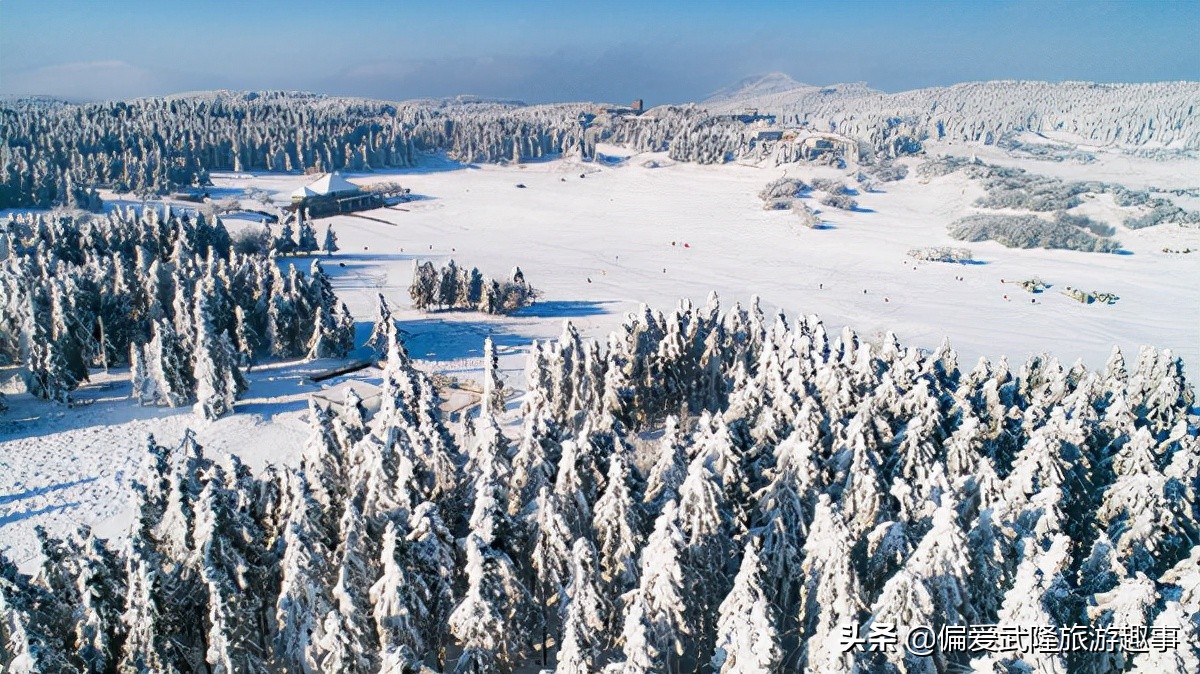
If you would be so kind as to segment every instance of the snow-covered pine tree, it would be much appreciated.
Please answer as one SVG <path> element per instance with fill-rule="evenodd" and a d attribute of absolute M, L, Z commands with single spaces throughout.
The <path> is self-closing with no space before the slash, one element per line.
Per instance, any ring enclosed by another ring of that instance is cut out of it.
<path fill-rule="evenodd" d="M 163 596 L 157 560 L 148 550 L 135 539 L 131 555 L 127 562 L 127 579 L 126 611 L 121 618 L 125 626 L 126 636 L 117 666 L 119 672 L 182 672 L 176 664 L 177 650 L 162 626 L 162 613 L 158 605 Z"/>
<path fill-rule="evenodd" d="M 291 509 L 282 537 L 281 580 L 280 591 L 275 607 L 272 633 L 274 642 L 273 659 L 278 666 L 305 672 L 319 671 L 322 650 L 319 646 L 324 636 L 324 618 L 335 606 L 329 592 L 333 579 L 333 571 L 330 565 L 333 553 L 329 547 L 329 537 L 322 522 L 321 505 L 313 496 L 305 476 L 292 474 L 289 480 Z"/>
<path fill-rule="evenodd" d="M 54 584 L 46 581 L 44 573 L 39 573 L 39 578 L 32 578 L 19 572 L 18 567 L 5 556 L 0 553 L 0 613 L 3 617 L 0 627 L 0 664 L 8 670 L 25 674 L 39 674 L 46 671 L 74 671 L 78 664 L 72 661 L 73 635 L 70 630 L 71 597 L 56 595 Z M 40 534 L 43 551 L 48 548 L 44 534 Z M 54 562 L 50 559 L 43 567 Z"/>
<path fill-rule="evenodd" d="M 296 252 L 301 253 L 316 253 L 318 248 L 317 243 L 317 228 L 313 227 L 312 223 L 305 220 L 300 222 L 300 239 L 296 243 Z"/>
<path fill-rule="evenodd" d="M 672 415 L 666 418 L 662 437 L 659 441 L 658 455 L 647 478 L 643 501 L 652 514 L 656 514 L 664 502 L 678 498 L 678 489 L 686 477 L 688 460 L 686 449 L 686 436 L 676 417 Z"/>
<path fill-rule="evenodd" d="M 1135 430 L 1132 437 L 1110 460 L 1117 477 L 1104 493 L 1102 503 L 1096 515 L 1099 524 L 1105 528 L 1123 565 L 1130 573 L 1141 572 L 1156 576 L 1184 557 L 1194 541 L 1200 539 L 1200 528 L 1190 515 L 1195 511 L 1182 504 L 1184 494 L 1168 488 L 1168 478 L 1158 467 L 1157 444 L 1147 427 Z"/>
<path fill-rule="evenodd" d="M 290 222 L 285 222 L 282 227 L 279 236 L 272 242 L 272 249 L 280 255 L 293 255 L 297 250 L 297 244 L 295 238 L 295 231 Z"/>
<path fill-rule="evenodd" d="M 344 357 L 353 345 L 353 323 L 348 326 L 339 321 L 338 301 L 329 278 L 323 269 L 318 259 L 314 259 L 311 266 L 306 299 L 307 306 L 312 307 L 312 331 L 307 343 L 308 358 Z M 347 330 L 351 331 L 349 335 L 344 334 Z"/>
<path fill-rule="evenodd" d="M 695 627 L 690 617 L 685 599 L 688 590 L 685 586 L 683 559 L 685 542 L 675 501 L 671 500 L 664 505 L 641 556 L 641 571 L 639 587 L 627 596 L 622 638 L 624 661 L 619 671 L 625 674 L 649 674 L 653 672 L 680 673 L 686 652 L 697 658 L 699 654 L 687 647 L 693 643 Z"/>
<path fill-rule="evenodd" d="M 308 418 L 310 431 L 301 456 L 301 470 L 305 481 L 303 495 L 316 501 L 319 507 L 316 515 L 321 522 L 324 541 L 334 541 L 350 487 L 346 451 L 340 444 L 331 413 L 314 401 L 310 401 Z M 293 490 L 297 497 L 300 493 Z"/>
<path fill-rule="evenodd" d="M 493 339 L 489 336 L 485 338 L 483 353 L 484 369 L 480 405 L 487 408 L 494 414 L 498 415 L 504 413 L 504 395 L 505 387 L 499 375 L 498 359 Z"/>
<path fill-rule="evenodd" d="M 426 610 L 426 619 L 419 623 L 426 648 L 426 653 L 433 654 L 439 670 L 444 666 L 448 619 L 455 606 L 454 588 L 456 563 L 454 538 L 443 521 L 437 506 L 430 502 L 423 502 L 416 507 L 410 517 L 411 529 L 406 538 L 409 582 L 419 583 L 421 590 L 420 594 Z"/>
<path fill-rule="evenodd" d="M 534 389 L 525 402 L 524 421 L 521 438 L 512 461 L 512 477 L 508 508 L 509 515 L 516 516 L 534 501 L 543 486 L 553 485 L 556 472 L 556 465 L 561 449 L 555 437 L 556 433 L 545 409 L 542 394 Z"/>
<path fill-rule="evenodd" d="M 322 666 L 326 672 L 374 673 L 378 669 L 377 656 L 379 648 L 375 626 L 369 617 L 371 613 L 370 590 L 377 573 L 375 563 L 378 553 L 366 526 L 368 519 L 359 508 L 358 501 L 363 498 L 362 482 L 347 504 L 339 526 L 339 546 L 335 554 L 337 565 L 335 580 L 331 593 L 335 606 L 326 617 L 326 626 L 337 626 L 327 630 L 323 646 L 326 651 Z"/>
<path fill-rule="evenodd" d="M 328 224 L 326 230 L 321 248 L 321 250 L 327 254 L 327 256 L 331 256 L 340 249 L 337 243 L 337 236 L 332 227 L 332 224 Z"/>
<path fill-rule="evenodd" d="M 249 518 L 230 507 L 231 496 L 223 490 L 221 470 L 212 471 L 196 504 L 196 540 L 199 556 L 200 575 L 207 589 L 207 642 L 206 663 L 216 671 L 232 672 L 237 671 L 254 672 L 267 671 L 267 635 L 263 633 L 261 620 L 266 615 L 263 601 L 266 590 L 257 580 L 256 558 L 248 558 L 242 547 L 259 545 L 260 532 L 240 519 Z"/>
<path fill-rule="evenodd" d="M 608 595 L 614 597 L 621 596 L 636 585 L 638 577 L 637 555 L 642 546 L 643 531 L 639 507 L 634 497 L 631 482 L 632 478 L 626 457 L 619 452 L 609 457 L 609 466 L 605 490 L 596 503 L 592 526 L 599 549 L 599 562 L 600 576 Z"/>
<path fill-rule="evenodd" d="M 557 657 L 556 671 L 571 674 L 599 671 L 599 665 L 604 653 L 615 641 L 611 628 L 611 615 L 613 610 L 599 581 L 597 574 L 595 549 L 585 538 L 577 539 L 572 547 L 571 578 L 566 594 L 568 600 L 565 607 L 563 635 Z"/>
<path fill-rule="evenodd" d="M 756 537 L 748 537 L 740 568 L 732 588 L 720 605 L 717 623 L 717 644 L 712 660 L 712 668 L 722 674 L 752 674 L 777 671 L 784 659 L 780 643 L 777 609 L 768 594 L 765 572 L 760 555 L 761 543 Z"/>
<path fill-rule="evenodd" d="M 804 548 L 803 576 L 800 600 L 801 609 L 799 625 L 801 650 L 799 666 L 805 670 L 848 674 L 856 671 L 852 653 L 846 653 L 839 647 L 838 630 L 845 625 L 859 625 L 864 609 L 860 585 L 852 561 L 851 549 L 853 540 L 840 512 L 828 496 L 823 494 L 819 497 Z"/>
<path fill-rule="evenodd" d="M 578 440 L 567 440 L 561 444 L 561 456 L 552 493 L 559 497 L 563 513 L 573 534 L 572 538 L 580 536 L 591 537 L 592 505 L 596 499 L 596 491 L 599 480 L 595 459 L 585 435 L 581 433 Z"/>
<path fill-rule="evenodd" d="M 194 316 L 196 326 L 196 349 L 192 367 L 196 383 L 196 402 L 194 408 L 196 414 L 208 420 L 214 420 L 232 411 L 237 397 L 247 386 L 237 367 L 237 355 L 227 333 L 213 334 L 213 321 L 206 296 L 202 293 L 197 293 Z"/>
<path fill-rule="evenodd" d="M 548 487 L 543 487 L 536 501 L 537 517 L 531 552 L 531 563 L 536 575 L 537 586 L 534 593 L 542 610 L 543 620 L 547 621 L 547 627 L 552 628 L 556 621 L 549 620 L 548 607 L 561 604 L 561 599 L 568 584 L 571 567 L 571 547 L 574 536 L 561 510 L 559 499 Z"/>
<path fill-rule="evenodd" d="M 389 306 L 383 294 L 379 292 L 376 317 L 371 333 L 364 345 L 372 350 L 377 357 L 386 356 L 388 351 L 389 333 L 395 329 L 394 320 Z"/>
<path fill-rule="evenodd" d="M 193 354 L 185 350 L 183 344 L 178 338 L 171 323 L 165 320 L 160 320 L 155 325 L 153 337 L 145 350 L 145 356 L 147 377 L 153 382 L 153 404 L 177 407 L 189 404 L 194 397 L 195 383 L 192 364 Z"/>
<path fill-rule="evenodd" d="M 978 624 L 975 611 L 969 603 L 970 595 L 968 587 L 972 572 L 967 554 L 967 540 L 956 520 L 954 505 L 947 500 L 934 513 L 930 529 L 898 572 L 888 580 L 872 607 L 872 621 L 908 626 L 926 625 L 938 631 L 945 625 Z M 922 658 L 906 652 L 901 659 L 890 660 L 894 665 L 908 667 L 910 671 L 942 671 L 950 666 L 947 654 L 935 649 L 931 655 Z"/>
<path fill-rule="evenodd" d="M 67 565 L 71 571 L 73 592 L 79 598 L 72 616 L 75 655 L 91 671 L 103 671 L 116 667 L 127 632 L 121 618 L 126 608 L 126 576 L 123 556 L 109 548 L 86 527 L 82 527 L 71 537 L 71 548 L 75 553 Z"/>
<path fill-rule="evenodd" d="M 427 589 L 423 582 L 415 577 L 410 579 L 406 566 L 403 538 L 398 535 L 396 523 L 390 521 L 386 523 L 381 545 L 380 576 L 370 589 L 369 598 L 379 645 L 383 654 L 405 650 L 409 653 L 421 654 L 427 652 L 428 647 L 425 641 L 425 629 L 430 619 L 430 611 L 422 592 Z"/>
<path fill-rule="evenodd" d="M 1021 559 L 1010 589 L 1006 592 L 1003 604 L 998 616 L 1000 625 L 1034 625 L 1055 627 L 1063 624 L 1064 603 L 1071 601 L 1069 582 L 1064 575 L 1071 562 L 1071 539 L 1066 535 L 1058 534 L 1049 538 L 1048 545 L 1044 546 L 1031 535 L 1020 542 L 1019 551 Z M 977 672 L 998 665 L 1021 667 L 1031 671 L 1068 672 L 1064 656 L 1056 653 L 1029 652 L 1017 654 L 991 654 L 977 658 L 970 664 Z"/>
<path fill-rule="evenodd" d="M 462 647 L 462 654 L 455 668 L 456 673 L 509 672 L 528 652 L 528 637 L 535 633 L 536 621 L 529 593 L 519 580 L 509 556 L 491 546 L 481 537 L 473 533 L 465 540 L 467 584 L 464 597 L 448 618 L 449 630 Z"/>
<path fill-rule="evenodd" d="M 1200 652 L 1196 647 L 1200 634 L 1196 621 L 1196 608 L 1200 603 L 1200 545 L 1192 549 L 1189 556 L 1164 573 L 1158 580 L 1166 604 L 1153 620 L 1150 629 L 1151 635 L 1157 634 L 1167 637 L 1145 653 L 1133 655 L 1133 667 L 1131 671 L 1135 674 L 1182 674 L 1195 671 L 1200 667 Z M 1172 635 L 1178 638 L 1173 648 L 1169 642 Z"/>

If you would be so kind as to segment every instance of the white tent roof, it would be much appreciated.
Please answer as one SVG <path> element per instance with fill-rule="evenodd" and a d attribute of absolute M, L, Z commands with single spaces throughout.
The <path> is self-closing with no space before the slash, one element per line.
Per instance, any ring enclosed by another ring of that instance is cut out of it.
<path fill-rule="evenodd" d="M 292 198 L 306 198 L 317 194 L 306 186 L 302 186 L 291 193 Z"/>
<path fill-rule="evenodd" d="M 314 182 L 309 184 L 306 189 L 317 195 L 326 195 L 335 193 L 350 192 L 357 192 L 360 188 L 344 179 L 340 174 L 335 172 L 326 174 Z"/>

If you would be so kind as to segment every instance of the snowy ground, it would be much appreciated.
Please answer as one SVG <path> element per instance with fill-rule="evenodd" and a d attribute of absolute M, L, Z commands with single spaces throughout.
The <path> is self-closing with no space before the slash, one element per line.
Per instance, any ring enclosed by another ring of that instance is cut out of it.
<path fill-rule="evenodd" d="M 967 366 L 984 355 L 1019 361 L 1039 351 L 1100 367 L 1115 343 L 1129 354 L 1145 343 L 1181 353 L 1193 381 L 1200 367 L 1200 254 L 1164 254 L 1163 247 L 1200 249 L 1200 230 L 1167 226 L 1116 234 L 1128 255 L 1006 249 L 996 243 L 970 244 L 978 264 L 964 265 L 912 261 L 905 252 L 922 246 L 961 245 L 946 235 L 946 224 L 970 212 L 982 190 L 959 173 L 925 182 L 914 176 L 856 196 L 861 208 L 853 213 L 824 209 L 829 229 L 804 230 L 789 211 L 763 211 L 756 193 L 778 176 L 841 178 L 845 171 L 810 167 L 697 166 L 606 148 L 604 162 L 551 161 L 516 167 L 463 167 L 446 161 L 418 170 L 350 177 L 356 181 L 397 180 L 421 198 L 392 208 L 331 218 L 343 251 L 325 262 L 341 297 L 360 321 L 370 321 L 378 292 L 392 303 L 413 355 L 434 371 L 470 378 L 479 370 L 483 338 L 493 335 L 510 385 L 523 388 L 524 354 L 531 340 L 557 336 L 568 319 L 587 336 L 601 337 L 641 302 L 667 310 L 683 296 L 699 303 L 714 289 L 726 304 L 760 295 L 765 310 L 820 314 L 832 331 L 848 324 L 869 339 L 891 329 L 906 343 L 932 348 L 947 336 Z M 236 415 L 208 424 L 187 412 L 138 408 L 131 403 L 122 373 L 99 377 L 79 394 L 91 404 L 66 411 L 21 394 L 9 396 L 13 409 L 0 417 L 0 549 L 21 563 L 33 558 L 32 528 L 40 523 L 59 533 L 84 522 L 109 535 L 125 530 L 129 514 L 124 482 L 140 463 L 147 433 L 170 445 L 190 426 L 209 450 L 238 453 L 251 466 L 294 461 L 304 441 L 306 399 L 318 387 L 303 378 L 328 364 L 278 364 L 256 372 Z M 513 317 L 501 318 L 469 313 L 420 314 L 406 308 L 413 259 L 450 259 L 501 277 L 520 264 L 543 301 Z M 929 153 L 950 152 L 1069 179 L 1099 179 L 1167 189 L 1200 187 L 1195 162 L 1163 162 L 1103 154 L 1091 165 L 1012 159 L 996 149 L 960 146 L 932 146 Z M 302 175 L 214 175 L 223 195 L 261 188 L 285 202 L 288 192 L 309 181 Z M 1121 299 L 1116 305 L 1082 305 L 1058 293 L 1065 286 L 1116 293 Z M 1079 211 L 1117 223 L 1120 211 L 1104 196 L 1083 205 Z M 999 281 L 1036 277 L 1054 286 L 1037 297 Z M 240 218 L 227 221 L 231 229 L 250 223 Z"/>

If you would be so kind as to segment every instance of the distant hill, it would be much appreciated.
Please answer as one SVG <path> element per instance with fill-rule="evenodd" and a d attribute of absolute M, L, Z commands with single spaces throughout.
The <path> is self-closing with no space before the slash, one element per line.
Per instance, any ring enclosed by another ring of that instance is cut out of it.
<path fill-rule="evenodd" d="M 738 82 L 715 91 L 702 101 L 704 105 L 747 99 L 760 96 L 780 93 L 794 90 L 811 88 L 811 85 L 800 83 L 788 75 L 781 72 L 773 72 L 765 74 L 755 75 L 743 79 Z"/>

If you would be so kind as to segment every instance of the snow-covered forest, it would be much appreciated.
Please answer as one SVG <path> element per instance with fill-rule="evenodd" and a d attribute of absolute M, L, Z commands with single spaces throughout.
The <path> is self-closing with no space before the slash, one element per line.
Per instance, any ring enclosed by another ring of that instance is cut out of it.
<path fill-rule="evenodd" d="M 948 672 L 952 671 L 1193 672 L 1197 667 L 1197 607 L 1200 600 L 1200 446 L 1187 415 L 1196 398 L 1176 355 L 1147 348 L 1128 360 L 1116 349 L 1103 370 L 1063 364 L 1049 357 L 960 363 L 947 345 L 931 352 L 901 345 L 890 335 L 873 344 L 848 329 L 832 338 L 816 316 L 766 318 L 755 302 L 722 311 L 714 297 L 661 314 L 644 307 L 603 343 L 585 339 L 568 323 L 559 339 L 533 345 L 520 410 L 505 411 L 490 342 L 478 415 L 453 430 L 443 423 L 433 382 L 410 362 L 390 317 L 375 327 L 386 356 L 381 409 L 368 421 L 355 403 L 335 414 L 314 404 L 301 466 L 253 474 L 236 460 L 213 460 L 188 436 L 178 445 L 152 438 L 135 489 L 138 515 L 124 544 L 105 543 L 84 531 L 62 540 L 42 534 L 44 562 L 32 578 L 4 560 L 0 574 L 6 668 L 15 672 L 119 671 L 506 672 L 550 669 L 560 672 Z M 1044 635 L 1131 633 L 1095 648 L 1072 647 L 913 652 L 840 648 L 846 626 L 910 628 L 990 624 L 1035 627 Z M 1139 642 L 1126 626 L 1148 626 Z"/>
<path fill-rule="evenodd" d="M 0 260 L 0 362 L 21 364 L 27 391 L 38 397 L 67 404 L 74 389 L 88 378 L 89 368 L 132 366 L 135 399 L 144 404 L 178 407 L 195 402 L 205 416 L 216 417 L 231 410 L 234 398 L 246 387 L 240 371 L 262 358 L 343 357 L 353 348 L 353 318 L 338 300 L 319 262 L 314 260 L 307 276 L 292 266 L 284 274 L 272 250 L 239 253 L 222 222 L 156 208 L 126 209 L 99 216 L 56 213 L 20 216 L 6 221 Z M 301 224 L 300 242 L 311 239 L 315 251 L 315 231 L 309 223 Z M 289 226 L 273 244 L 291 243 Z"/>
<path fill-rule="evenodd" d="M 388 102 L 281 92 L 212 93 L 78 105 L 18 101 L 4 104 L 0 125 L 0 208 L 88 204 L 83 185 L 139 194 L 161 194 L 171 190 L 208 184 L 209 170 L 251 171 L 364 170 L 413 166 L 423 150 L 443 150 L 463 162 L 529 159 L 580 149 L 585 144 L 578 117 L 584 107 L 576 104 L 528 107 L 491 103 L 446 105 Z"/>
<path fill-rule="evenodd" d="M 17 100 L 0 104 L 0 208 L 61 205 L 97 209 L 96 187 L 145 195 L 209 184 L 209 171 L 365 171 L 418 165 L 424 152 L 441 151 L 462 162 L 525 161 L 571 153 L 589 159 L 600 141 L 639 151 L 667 151 L 673 160 L 713 164 L 739 160 L 767 161 L 776 165 L 799 161 L 876 165 L 890 158 L 917 153 L 931 140 L 1018 144 L 1012 135 L 1020 131 L 1072 134 L 1081 141 L 1167 154 L 1200 149 L 1200 123 L 1192 110 L 1200 92 L 1194 83 L 1103 85 L 1082 83 L 984 82 L 884 95 L 860 85 L 800 86 L 763 97 L 750 92 L 694 105 L 654 107 L 642 115 L 621 114 L 591 103 L 526 106 L 522 104 L 463 100 L 392 102 L 285 92 L 216 92 L 79 105 L 40 100 Z M 820 133 L 834 147 L 816 153 L 805 135 L 774 141 L 763 141 L 747 122 L 761 120 Z"/>
<path fill-rule="evenodd" d="M 1081 142 L 1098 146 L 1124 145 L 1151 151 L 1200 149 L 1200 120 L 1192 106 L 1200 92 L 1197 82 L 1165 82 L 1134 84 L 1103 84 L 1088 82 L 986 81 L 892 93 L 874 90 L 861 83 L 814 86 L 794 82 L 771 82 L 771 90 L 758 91 L 758 82 L 750 81 L 737 90 L 701 104 L 715 112 L 730 112 L 751 108 L 778 115 L 782 124 L 810 124 L 820 130 L 838 132 L 864 141 L 877 148 L 899 148 L 912 141 L 931 139 L 994 144 L 1013 131 L 1068 134 Z"/>

